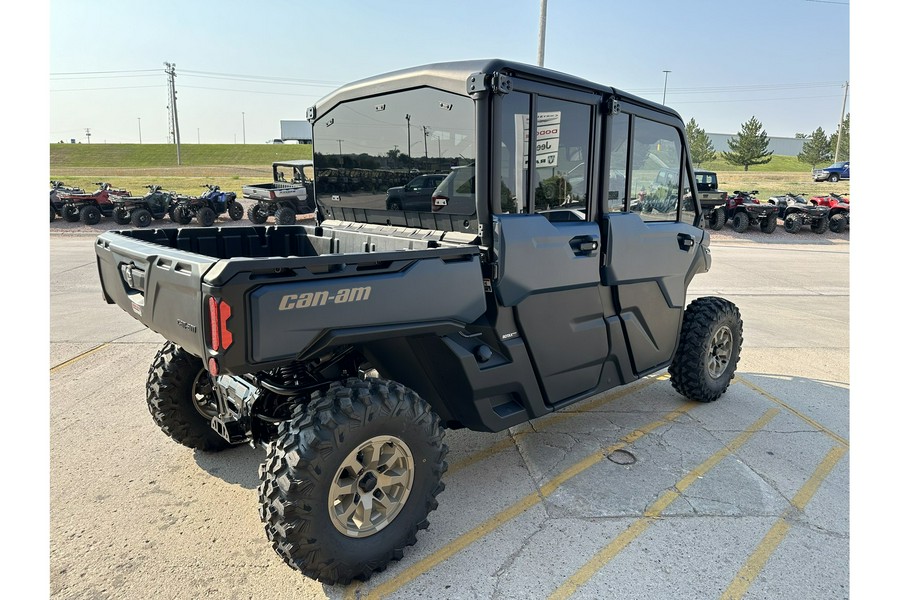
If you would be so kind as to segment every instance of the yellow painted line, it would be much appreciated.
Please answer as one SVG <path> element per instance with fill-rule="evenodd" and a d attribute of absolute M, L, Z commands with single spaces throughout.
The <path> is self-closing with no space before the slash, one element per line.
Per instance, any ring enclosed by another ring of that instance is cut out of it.
<path fill-rule="evenodd" d="M 790 525 L 787 520 L 789 508 L 766 534 L 732 581 L 721 597 L 722 600 L 736 600 L 744 596 L 771 556 L 787 535 Z M 791 501 L 792 506 L 802 511 L 818 490 L 824 480 L 848 450 L 845 446 L 836 446 L 826 455 L 812 475 L 803 485 Z"/>
<path fill-rule="evenodd" d="M 559 600 L 568 598 L 587 582 L 604 566 L 647 529 L 662 513 L 674 501 L 691 485 L 709 471 L 722 460 L 746 443 L 750 437 L 764 427 L 780 410 L 772 408 L 746 430 L 677 482 L 674 490 L 667 490 L 650 506 L 641 518 L 634 522 L 605 547 L 580 568 L 549 597 L 553 600 Z"/>
<path fill-rule="evenodd" d="M 667 414 L 661 419 L 635 430 L 623 437 L 616 443 L 585 458 L 566 469 L 534 492 L 486 520 L 474 528 L 461 535 L 451 542 L 418 562 L 409 566 L 389 580 L 371 589 L 365 596 L 371 598 L 381 598 L 394 592 L 436 566 L 539 503 L 542 499 L 550 495 L 567 481 L 595 465 L 615 451 L 623 448 L 663 425 L 670 423 L 699 404 L 690 403 Z M 350 600 L 356 597 L 359 588 L 352 587 L 346 590 L 344 598 Z"/>
<path fill-rule="evenodd" d="M 49 369 L 51 374 L 90 355 L 100 350 L 109 345 L 108 343 L 103 343 L 80 354 L 70 359 Z"/>
<path fill-rule="evenodd" d="M 659 376 L 643 380 L 631 387 L 617 391 L 578 405 L 581 410 L 570 412 L 557 412 L 539 418 L 535 423 L 535 428 L 544 428 L 553 424 L 594 409 L 646 388 L 658 381 L 665 380 L 669 376 Z M 507 437 L 480 451 L 451 464 L 446 472 L 447 476 L 451 475 L 514 445 L 517 437 L 531 433 L 527 430 Z"/>
<path fill-rule="evenodd" d="M 787 410 L 799 418 L 844 446 L 849 447 L 849 442 L 845 439 L 809 417 L 798 411 L 773 395 L 754 384 L 739 376 L 734 376 L 736 381 L 752 389 L 763 396 Z"/>

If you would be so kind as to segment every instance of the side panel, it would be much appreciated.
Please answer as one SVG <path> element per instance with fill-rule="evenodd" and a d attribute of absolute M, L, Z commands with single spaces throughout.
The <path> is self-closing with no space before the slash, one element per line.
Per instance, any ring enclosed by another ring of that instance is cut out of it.
<path fill-rule="evenodd" d="M 475 256 L 467 259 L 448 262 L 441 259 L 428 259 L 415 262 L 407 269 L 398 273 L 270 284 L 256 288 L 247 297 L 251 362 L 258 363 L 285 359 L 298 355 L 324 333 L 336 330 L 360 327 L 396 326 L 434 321 L 471 322 L 483 314 L 486 308 L 480 264 Z"/>

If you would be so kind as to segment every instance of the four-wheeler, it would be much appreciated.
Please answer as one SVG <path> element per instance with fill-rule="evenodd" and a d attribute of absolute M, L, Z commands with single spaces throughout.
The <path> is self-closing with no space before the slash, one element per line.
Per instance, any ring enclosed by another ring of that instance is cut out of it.
<path fill-rule="evenodd" d="M 146 399 L 152 418 L 166 435 L 189 448 L 213 452 L 252 440 L 268 450 L 260 469 L 259 512 L 269 543 L 288 565 L 329 585 L 367 578 L 401 557 L 436 506 L 447 464 L 446 428 L 499 432 L 666 369 L 675 391 L 689 399 L 710 403 L 725 394 L 738 366 L 743 338 L 741 313 L 731 301 L 709 295 L 687 302 L 687 287 L 696 274 L 710 270 L 710 236 L 703 228 L 682 118 L 673 109 L 587 80 L 531 65 L 494 60 L 426 65 L 352 83 L 333 92 L 309 110 L 317 165 L 370 164 L 374 183 L 379 158 L 406 147 L 410 115 L 440 134 L 446 166 L 467 169 L 459 181 L 475 210 L 395 211 L 384 209 L 387 186 L 357 194 L 322 192 L 316 223 L 275 227 L 165 228 L 104 232 L 94 245 L 104 298 L 167 339 L 149 366 Z M 618 168 L 631 180 L 660 163 L 682 165 L 690 192 L 664 221 L 613 206 L 598 196 Z M 578 205 L 585 219 L 557 221 L 541 213 L 534 185 L 583 163 L 592 186 Z M 409 158 L 419 172 L 433 172 L 434 157 Z M 515 201 L 516 212 L 504 211 L 504 186 Z M 630 157 L 610 170 L 608 157 Z"/>
<path fill-rule="evenodd" d="M 786 195 L 770 197 L 768 201 L 769 206 L 775 206 L 779 216 L 783 219 L 785 232 L 796 233 L 805 225 L 809 225 L 813 233 L 822 234 L 828 229 L 828 208 L 824 206 L 817 206 L 808 202 L 806 198 L 798 194 L 786 193 Z"/>
<path fill-rule="evenodd" d="M 273 216 L 276 223 L 282 225 L 295 224 L 297 215 L 315 212 L 316 207 L 313 195 L 312 161 L 305 160 L 273 162 L 273 182 L 243 186 L 242 193 L 244 198 L 257 200 L 257 203 L 250 207 L 247 212 L 248 219 L 255 224 L 265 223 L 269 216 Z M 286 181 L 283 169 L 291 169 L 291 182 Z"/>
<path fill-rule="evenodd" d="M 833 193 L 831 193 L 826 196 L 816 196 L 809 199 L 810 203 L 820 206 L 826 206 L 829 208 L 828 217 L 828 224 L 830 231 L 837 233 L 842 233 L 850 224 L 850 202 L 849 195 L 843 196 Z"/>
<path fill-rule="evenodd" d="M 66 204 L 65 201 L 59 198 L 59 194 L 83 194 L 86 192 L 81 188 L 70 186 L 66 186 L 63 181 L 50 180 L 51 187 L 49 195 L 50 197 L 50 222 L 53 222 L 57 216 L 62 216 L 62 210 Z"/>
<path fill-rule="evenodd" d="M 206 184 L 207 191 L 198 196 L 184 196 L 178 195 L 173 198 L 173 204 L 169 212 L 171 219 L 178 224 L 188 225 L 195 216 L 200 226 L 212 226 L 219 215 L 227 212 L 230 218 L 235 221 L 240 220 L 243 216 L 244 210 L 242 205 L 237 201 L 235 192 L 224 192 L 216 185 Z"/>
<path fill-rule="evenodd" d="M 127 196 L 129 192 L 123 189 L 112 188 L 109 183 L 97 182 L 98 189 L 91 194 L 83 193 L 58 193 L 57 198 L 65 203 L 60 212 L 62 217 L 69 222 L 75 222 L 80 221 L 87 225 L 93 225 L 99 223 L 102 217 L 109 217 L 113 215 L 114 204 L 113 199 L 122 196 Z"/>
<path fill-rule="evenodd" d="M 148 227 L 154 219 L 161 219 L 167 215 L 171 215 L 172 201 L 176 194 L 169 191 L 163 191 L 160 185 L 145 185 L 150 190 L 146 195 L 137 197 L 128 196 L 116 197 L 112 199 L 114 206 L 112 213 L 113 218 L 118 224 L 125 225 L 129 223 L 136 227 Z"/>
<path fill-rule="evenodd" d="M 733 194 L 729 196 L 725 204 L 715 208 L 710 212 L 709 221 L 711 229 L 718 230 L 729 220 L 731 220 L 733 230 L 739 233 L 744 233 L 751 226 L 759 226 L 761 231 L 765 233 L 773 233 L 777 226 L 777 209 L 767 204 L 761 204 L 755 196 L 759 191 L 745 191 L 735 190 Z"/>

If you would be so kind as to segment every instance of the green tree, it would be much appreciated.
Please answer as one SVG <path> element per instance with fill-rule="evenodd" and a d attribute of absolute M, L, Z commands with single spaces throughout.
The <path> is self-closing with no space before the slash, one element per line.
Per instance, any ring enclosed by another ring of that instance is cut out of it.
<path fill-rule="evenodd" d="M 836 162 L 849 160 L 850 148 L 850 116 L 848 112 L 844 119 L 843 126 L 841 132 L 841 141 L 840 146 L 835 157 L 834 153 L 837 143 L 837 130 L 829 138 L 830 156 L 834 156 L 834 161 Z"/>
<path fill-rule="evenodd" d="M 728 144 L 731 152 L 722 152 L 723 159 L 730 164 L 743 166 L 745 171 L 749 171 L 749 166 L 765 164 L 771 161 L 772 151 L 768 150 L 769 140 L 766 131 L 762 128 L 762 124 L 753 116 L 750 120 L 742 124 L 741 129 L 736 138 L 729 139 Z"/>
<path fill-rule="evenodd" d="M 804 143 L 801 151 L 797 156 L 799 161 L 810 165 L 814 168 L 821 164 L 829 164 L 831 160 L 833 150 L 833 146 L 830 142 L 823 129 L 819 127 L 808 137 Z"/>
<path fill-rule="evenodd" d="M 711 141 L 705 131 L 699 127 L 694 118 L 691 118 L 686 127 L 686 131 L 688 139 L 691 159 L 694 166 L 699 167 L 704 163 L 713 161 L 716 157 L 716 152 Z"/>

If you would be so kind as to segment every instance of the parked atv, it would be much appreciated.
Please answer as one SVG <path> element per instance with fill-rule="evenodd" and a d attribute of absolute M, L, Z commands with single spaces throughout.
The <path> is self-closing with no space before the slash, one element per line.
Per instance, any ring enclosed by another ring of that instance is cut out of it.
<path fill-rule="evenodd" d="M 823 234 L 828 228 L 828 208 L 824 206 L 817 206 L 811 203 L 804 197 L 797 194 L 788 193 L 782 196 L 769 197 L 768 204 L 776 206 L 779 216 L 784 220 L 784 230 L 790 233 L 797 233 L 804 225 L 808 225 L 814 233 Z"/>
<path fill-rule="evenodd" d="M 849 200 L 849 195 L 843 196 L 833 193 L 831 193 L 826 196 L 816 196 L 809 199 L 810 203 L 815 205 L 828 207 L 828 226 L 831 232 L 842 233 L 850 225 Z"/>
<path fill-rule="evenodd" d="M 750 226 L 758 226 L 763 233 L 773 233 L 777 225 L 777 209 L 766 204 L 761 204 L 755 196 L 759 191 L 742 191 L 736 190 L 727 200 L 725 204 L 716 208 L 709 213 L 709 225 L 712 230 L 719 230 L 731 219 L 733 231 L 740 233 L 747 231 Z"/>
<path fill-rule="evenodd" d="M 114 205 L 111 199 L 118 196 L 127 196 L 129 192 L 123 189 L 112 188 L 110 183 L 96 182 L 99 187 L 93 194 L 81 193 L 73 193 L 57 194 L 57 198 L 65 203 L 60 212 L 63 219 L 69 222 L 76 222 L 80 221 L 88 225 L 97 224 L 103 216 L 109 217 L 113 214 Z"/>
<path fill-rule="evenodd" d="M 71 186 L 66 186 L 63 181 L 50 180 L 51 187 L 50 192 L 50 222 L 53 222 L 57 216 L 62 217 L 62 210 L 66 204 L 64 200 L 59 198 L 59 194 L 86 194 L 82 188 Z"/>
<path fill-rule="evenodd" d="M 170 212 L 170 216 L 174 222 L 183 225 L 188 225 L 195 216 L 200 226 L 212 226 L 219 215 L 227 212 L 230 218 L 235 221 L 240 220 L 243 216 L 244 210 L 242 205 L 237 201 L 235 192 L 224 192 L 216 185 L 205 184 L 208 190 L 199 196 L 177 196 L 174 200 L 173 208 Z"/>
<path fill-rule="evenodd" d="M 119 225 L 126 225 L 130 223 L 134 226 L 143 228 L 149 226 L 153 220 L 161 219 L 167 215 L 171 215 L 175 193 L 168 191 L 162 191 L 161 186 L 155 185 L 146 185 L 150 192 L 142 197 L 125 196 L 112 198 L 114 205 L 112 216 Z"/>

